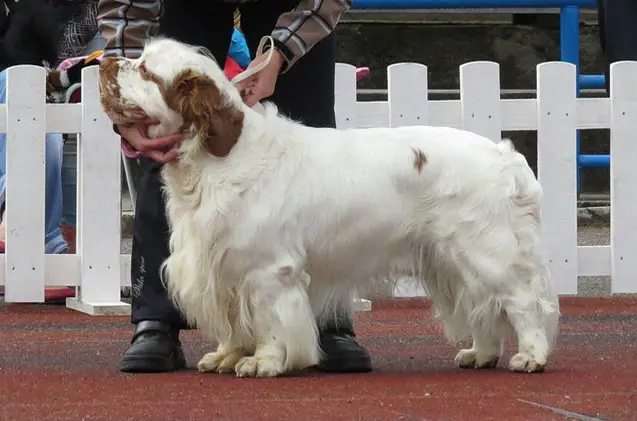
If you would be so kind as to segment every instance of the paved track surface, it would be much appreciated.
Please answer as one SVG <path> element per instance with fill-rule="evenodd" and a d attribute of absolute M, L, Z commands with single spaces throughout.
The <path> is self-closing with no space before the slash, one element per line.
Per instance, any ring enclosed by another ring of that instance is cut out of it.
<path fill-rule="evenodd" d="M 427 302 L 420 300 L 395 300 L 377 303 L 373 311 L 357 315 L 356 325 L 360 340 L 372 353 L 375 372 L 357 375 L 333 375 L 310 372 L 280 379 L 239 379 L 230 375 L 201 374 L 192 369 L 173 374 L 129 375 L 118 372 L 119 357 L 129 342 L 131 330 L 127 319 L 122 317 L 89 317 L 58 306 L 34 305 L 9 305 L 0 308 L 0 421 L 128 421 L 161 421 L 356 420 L 435 420 L 450 421 L 489 420 L 586 420 L 637 421 L 637 297 L 614 298 L 569 298 L 562 301 L 563 320 L 557 349 L 545 374 L 512 374 L 504 368 L 512 352 L 510 345 L 497 370 L 460 370 L 452 364 L 457 347 L 447 344 L 443 339 L 438 324 L 431 321 Z M 190 368 L 212 345 L 191 330 L 182 334 Z"/>

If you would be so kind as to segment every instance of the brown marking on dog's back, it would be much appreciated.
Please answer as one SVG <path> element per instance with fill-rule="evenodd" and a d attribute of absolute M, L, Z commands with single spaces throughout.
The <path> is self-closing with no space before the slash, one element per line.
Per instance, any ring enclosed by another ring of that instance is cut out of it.
<path fill-rule="evenodd" d="M 415 169 L 420 173 L 421 173 L 425 163 L 427 162 L 427 160 L 426 156 L 422 150 L 416 148 L 412 148 L 413 151 L 415 156 L 413 163 Z"/>

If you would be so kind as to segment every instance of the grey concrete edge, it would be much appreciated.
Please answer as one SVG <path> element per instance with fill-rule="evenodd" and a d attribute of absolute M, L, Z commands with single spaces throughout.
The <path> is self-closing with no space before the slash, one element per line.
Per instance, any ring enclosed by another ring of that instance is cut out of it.
<path fill-rule="evenodd" d="M 578 225 L 581 226 L 607 226 L 610 222 L 610 206 L 592 206 L 588 207 L 580 207 L 577 209 Z M 132 211 L 124 211 L 122 215 L 121 229 L 123 237 L 132 237 L 134 214 Z"/>
<path fill-rule="evenodd" d="M 610 206 L 592 206 L 590 207 L 582 207 L 578 208 L 577 212 L 578 222 L 578 226 L 608 226 L 610 223 Z"/>

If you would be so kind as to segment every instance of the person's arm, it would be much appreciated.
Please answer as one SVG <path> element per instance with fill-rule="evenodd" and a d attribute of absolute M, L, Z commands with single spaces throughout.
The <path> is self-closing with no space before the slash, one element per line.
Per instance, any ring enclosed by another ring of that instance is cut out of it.
<path fill-rule="evenodd" d="M 162 7 L 162 1 L 158 0 L 99 0 L 98 9 L 98 25 L 102 36 L 106 39 L 105 56 L 121 56 L 131 58 L 136 58 L 140 56 L 146 40 L 157 33 Z"/>
<path fill-rule="evenodd" d="M 301 57 L 320 41 L 332 33 L 344 12 L 350 9 L 352 5 L 352 0 L 301 0 L 295 9 L 281 15 L 272 34 L 276 48 L 280 51 L 285 61 L 281 69 L 281 73 L 287 71 Z"/>

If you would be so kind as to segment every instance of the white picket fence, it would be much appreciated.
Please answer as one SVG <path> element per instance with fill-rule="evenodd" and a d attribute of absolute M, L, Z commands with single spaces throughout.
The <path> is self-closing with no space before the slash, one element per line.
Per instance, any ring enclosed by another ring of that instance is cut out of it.
<path fill-rule="evenodd" d="M 428 101 L 427 66 L 415 63 L 399 63 L 388 66 L 388 101 L 357 102 L 355 66 L 336 64 L 336 113 L 338 128 L 419 125 L 449 126 L 469 129 L 499 142 L 501 131 L 533 130 L 538 132 L 538 172 L 545 193 L 541 219 L 553 275 L 560 294 L 577 294 L 577 276 L 612 276 L 612 293 L 637 293 L 637 76 L 637 62 L 614 63 L 611 69 L 611 98 L 576 99 L 576 70 L 574 65 L 562 62 L 542 63 L 537 68 L 537 99 L 500 99 L 499 64 L 491 62 L 472 62 L 460 66 L 461 100 Z M 33 66 L 18 66 L 8 70 L 8 96 L 6 105 L 0 105 L 0 132 L 7 132 L 7 250 L 0 260 L 6 271 L 0 271 L 0 286 L 5 285 L 6 302 L 43 302 L 45 286 L 78 286 L 78 296 L 68 306 L 90 314 L 105 314 L 126 311 L 128 306 L 120 301 L 120 286 L 130 286 L 130 255 L 120 255 L 121 186 L 120 181 L 120 144 L 99 104 L 96 67 L 83 69 L 82 104 L 45 104 L 45 69 Z M 78 133 L 78 239 L 76 255 L 44 255 L 44 137 L 45 133 Z M 582 129 L 611 128 L 611 244 L 603 246 L 577 246 L 576 172 L 576 131 Z M 422 291 L 398 288 L 394 293 L 397 297 L 419 295 Z"/>
<path fill-rule="evenodd" d="M 427 66 L 415 63 L 399 63 L 388 66 L 388 101 L 357 102 L 354 84 L 354 66 L 339 64 L 337 68 L 337 117 L 339 127 L 393 127 L 425 124 L 463 128 L 483 135 L 495 141 L 500 141 L 502 131 L 537 131 L 538 147 L 538 176 L 544 191 L 541 214 L 542 228 L 554 281 L 560 294 L 577 294 L 578 276 L 611 276 L 611 293 L 637 293 L 637 139 L 637 62 L 614 63 L 611 67 L 611 98 L 576 98 L 576 67 L 566 62 L 548 62 L 537 66 L 537 97 L 533 99 L 501 99 L 500 90 L 499 65 L 493 62 L 471 62 L 460 66 L 460 100 L 427 101 Z M 599 246 L 577 246 L 576 160 L 576 129 L 598 129 L 611 128 L 611 244 Z M 399 285 L 394 291 L 394 296 L 420 296 L 424 291 Z"/>

